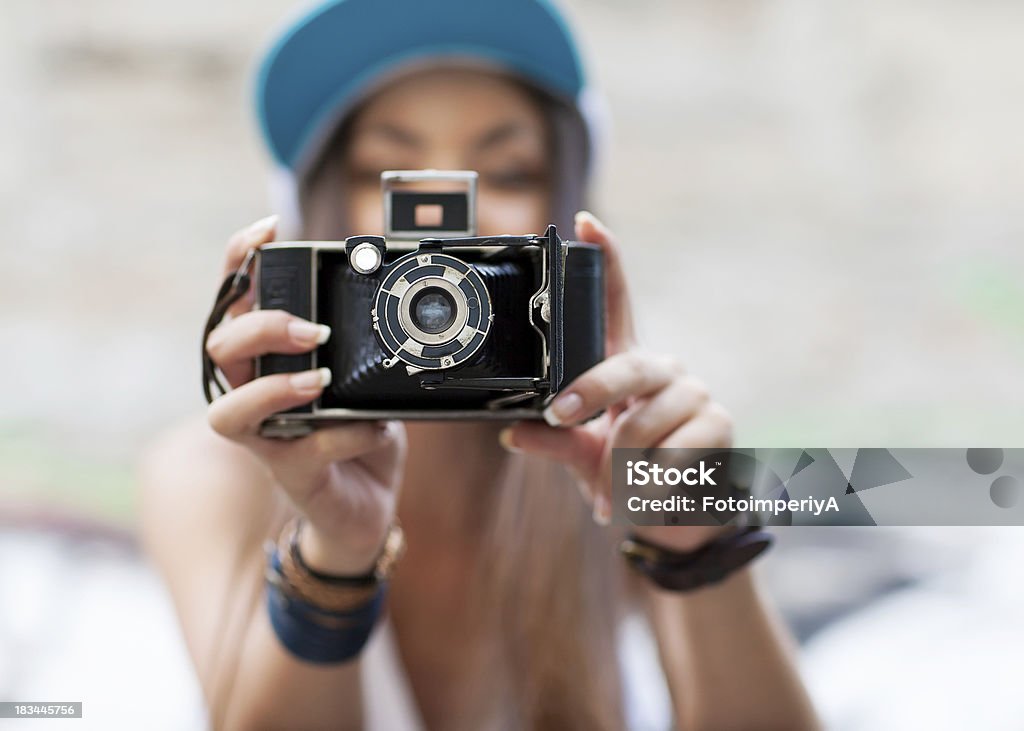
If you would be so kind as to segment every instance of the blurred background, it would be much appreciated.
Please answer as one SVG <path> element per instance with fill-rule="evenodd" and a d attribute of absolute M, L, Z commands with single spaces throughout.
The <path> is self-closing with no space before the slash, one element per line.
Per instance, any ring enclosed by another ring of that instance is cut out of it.
<path fill-rule="evenodd" d="M 612 143 L 595 190 L 594 206 L 628 247 L 630 276 L 646 343 L 679 354 L 736 416 L 740 446 L 1024 446 L 1024 46 L 1024 5 L 1010 0 L 635 0 L 566 1 L 613 118 Z M 246 3 L 5 0 L 0 6 L 0 344 L 0 700 L 85 701 L 88 728 L 130 728 L 155 703 L 165 710 L 147 728 L 202 728 L 202 707 L 168 598 L 136 548 L 134 463 L 141 448 L 168 424 L 200 412 L 199 332 L 214 293 L 224 241 L 233 230 L 267 214 L 264 155 L 249 110 L 248 81 L 253 59 L 294 2 L 253 0 Z M 780 530 L 780 548 L 762 567 L 763 579 L 799 638 L 806 677 L 831 729 L 1023 728 L 1024 716 L 1013 659 L 1024 647 L 1024 588 L 1019 580 L 1024 531 L 1016 529 L 820 529 Z"/>

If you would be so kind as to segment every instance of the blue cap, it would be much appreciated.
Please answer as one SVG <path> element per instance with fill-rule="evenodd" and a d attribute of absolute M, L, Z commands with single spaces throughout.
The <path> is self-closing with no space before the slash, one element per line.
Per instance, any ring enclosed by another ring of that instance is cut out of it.
<path fill-rule="evenodd" d="M 263 136 L 276 163 L 293 174 L 303 171 L 342 118 L 380 79 L 409 65 L 429 59 L 473 59 L 505 70 L 573 105 L 589 125 L 582 100 L 586 82 L 579 54 L 566 22 L 548 0 L 334 0 L 319 3 L 292 22 L 264 56 L 256 81 L 256 106 Z"/>

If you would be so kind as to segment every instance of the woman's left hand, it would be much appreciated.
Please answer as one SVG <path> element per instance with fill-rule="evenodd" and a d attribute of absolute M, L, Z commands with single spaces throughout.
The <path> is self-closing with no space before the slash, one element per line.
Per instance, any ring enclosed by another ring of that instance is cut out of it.
<path fill-rule="evenodd" d="M 584 497 L 592 504 L 595 521 L 606 525 L 611 519 L 612 448 L 729 448 L 732 443 L 732 419 L 722 406 L 710 398 L 706 385 L 687 373 L 677 359 L 640 350 L 636 340 L 628 290 L 619 249 L 610 231 L 591 214 L 583 211 L 576 216 L 576 239 L 600 245 L 604 252 L 607 324 L 606 359 L 580 376 L 559 394 L 544 413 L 548 424 L 522 421 L 501 432 L 501 441 L 508 449 L 550 458 L 565 464 L 577 479 Z M 635 527 L 635 533 L 674 550 L 689 551 L 710 539 L 720 529 L 705 527 L 667 527 Z M 602 416 L 586 421 L 603 410 Z"/>

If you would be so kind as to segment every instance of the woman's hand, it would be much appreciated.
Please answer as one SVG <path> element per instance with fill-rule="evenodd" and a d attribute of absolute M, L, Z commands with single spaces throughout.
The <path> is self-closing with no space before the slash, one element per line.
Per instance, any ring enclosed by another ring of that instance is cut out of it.
<path fill-rule="evenodd" d="M 629 297 L 619 249 L 610 231 L 591 214 L 583 211 L 576 218 L 576 239 L 601 245 L 605 259 L 607 331 L 606 360 L 581 375 L 558 395 L 544 414 L 548 425 L 535 422 L 521 422 L 502 432 L 501 441 L 507 448 L 551 458 L 565 464 L 578 480 L 584 497 L 592 503 L 595 520 L 606 525 L 611 519 L 612 448 L 728 448 L 732 442 L 732 420 L 724 408 L 710 398 L 706 385 L 687 373 L 676 359 L 640 350 L 637 346 Z M 635 528 L 637 533 L 674 550 L 690 550 L 711 538 L 720 529 L 704 527 L 668 527 Z M 603 410 L 603 415 L 589 422 L 583 423 Z"/>
<path fill-rule="evenodd" d="M 292 503 L 307 518 L 307 526 L 300 537 L 302 554 L 311 567 L 328 573 L 358 574 L 370 569 L 394 516 L 405 450 L 405 430 L 396 422 L 356 422 L 320 430 L 296 440 L 278 440 L 259 437 L 259 425 L 272 414 L 308 403 L 319 396 L 330 381 L 330 371 L 325 368 L 292 374 L 276 374 L 254 379 L 253 358 L 268 353 L 297 354 L 311 351 L 330 338 L 330 329 L 279 310 L 251 311 L 251 296 L 233 305 L 230 317 L 210 333 L 205 347 L 233 389 L 213 402 L 208 409 L 208 422 L 217 433 L 246 447 L 265 464 Z M 228 244 L 224 275 L 236 270 L 249 250 L 274 240 L 276 216 L 256 222 L 233 236 Z"/>

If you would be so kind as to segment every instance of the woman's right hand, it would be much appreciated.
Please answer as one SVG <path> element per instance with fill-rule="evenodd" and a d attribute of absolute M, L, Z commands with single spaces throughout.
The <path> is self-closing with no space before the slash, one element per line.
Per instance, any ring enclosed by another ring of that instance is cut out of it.
<path fill-rule="evenodd" d="M 329 382 L 330 372 L 324 369 L 254 378 L 253 359 L 267 353 L 301 353 L 311 351 L 330 337 L 330 330 L 279 310 L 252 310 L 251 295 L 231 307 L 230 316 L 210 333 L 205 347 L 233 389 L 215 400 L 208 409 L 208 422 L 217 433 L 246 447 L 268 467 L 278 484 L 307 522 L 299 539 L 303 557 L 315 570 L 342 575 L 362 574 L 370 569 L 382 546 L 395 512 L 405 453 L 405 429 L 397 422 L 356 421 L 339 426 L 319 429 L 307 436 L 292 440 L 267 439 L 258 435 L 260 424 L 271 415 L 307 403 L 318 397 Z M 228 243 L 224 276 L 236 270 L 249 250 L 274 240 L 277 217 L 269 217 L 237 232 Z"/>

